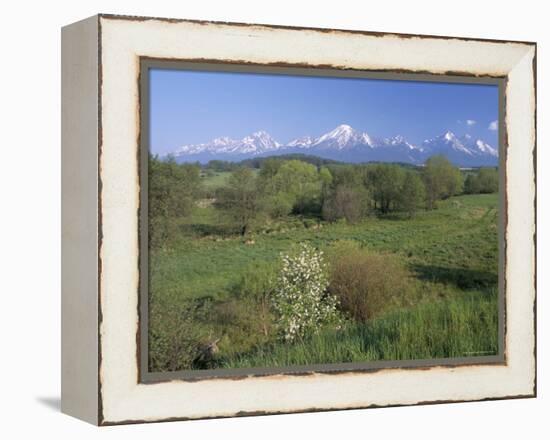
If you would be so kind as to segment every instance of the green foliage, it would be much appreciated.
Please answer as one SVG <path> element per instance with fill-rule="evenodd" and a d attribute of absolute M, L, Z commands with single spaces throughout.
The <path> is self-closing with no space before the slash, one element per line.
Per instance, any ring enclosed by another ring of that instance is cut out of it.
<path fill-rule="evenodd" d="M 398 204 L 402 199 L 402 191 L 405 178 L 405 171 L 401 166 L 386 164 L 380 164 L 370 167 L 368 170 L 367 178 L 369 183 L 376 208 L 380 209 L 382 213 L 388 213 L 392 208 L 396 208 Z"/>
<path fill-rule="evenodd" d="M 201 342 L 207 337 L 207 329 L 203 324 L 210 309 L 210 302 L 183 300 L 175 291 L 161 297 L 156 296 L 150 299 L 149 308 L 149 367 L 151 371 L 176 371 L 194 368 L 194 363 L 200 354 L 201 348 Z"/>
<path fill-rule="evenodd" d="M 429 158 L 426 162 L 423 174 L 423 178 L 426 188 L 427 209 L 434 209 L 438 200 L 444 199 L 462 192 L 463 186 L 462 176 L 459 169 L 455 167 L 442 155 L 437 155 Z"/>
<path fill-rule="evenodd" d="M 272 263 L 254 262 L 243 275 L 237 288 L 238 298 L 247 305 L 247 319 L 256 324 L 257 329 L 263 336 L 267 337 L 271 335 L 274 320 L 272 308 L 273 297 L 276 289 L 278 266 Z"/>
<path fill-rule="evenodd" d="M 330 172 L 332 176 L 332 185 L 335 187 L 340 185 L 352 188 L 362 186 L 365 184 L 367 173 L 367 167 L 360 165 L 348 165 L 338 164 L 336 165 L 330 165 L 326 167 Z"/>
<path fill-rule="evenodd" d="M 294 200 L 294 207 L 299 212 L 303 211 L 302 207 L 306 206 L 313 200 L 320 196 L 320 182 L 316 166 L 300 161 L 292 160 L 290 161 L 285 161 L 280 167 L 274 177 L 275 186 L 279 189 L 279 191 L 288 195 Z"/>
<path fill-rule="evenodd" d="M 205 169 L 214 171 L 219 172 L 231 172 L 238 168 L 239 166 L 233 162 L 226 161 L 220 160 L 210 160 L 205 167 Z"/>
<path fill-rule="evenodd" d="M 280 155 L 275 158 L 271 157 L 257 157 L 249 159 L 246 159 L 235 165 L 240 166 L 244 166 L 258 169 L 259 168 L 263 168 L 265 162 L 272 160 L 286 161 L 291 160 L 296 160 L 311 164 L 317 167 L 321 167 L 330 164 L 336 164 L 341 163 L 334 160 L 322 158 L 318 156 L 295 153 L 296 154 L 288 154 Z"/>
<path fill-rule="evenodd" d="M 154 157 L 150 157 L 149 164 L 149 186 L 148 191 L 149 242 L 152 247 L 160 247 L 177 238 L 177 229 L 178 219 L 189 215 L 200 188 L 200 168 L 195 165 L 184 164 L 180 165 L 173 160 L 161 161 Z"/>
<path fill-rule="evenodd" d="M 416 213 L 419 208 L 424 205 L 426 196 L 426 190 L 418 172 L 414 171 L 406 171 L 401 191 L 398 197 L 398 205 L 400 210 L 406 212 L 411 217 Z"/>
<path fill-rule="evenodd" d="M 294 207 L 295 201 L 291 194 L 280 192 L 273 195 L 268 196 L 264 197 L 263 203 L 265 212 L 273 219 L 280 219 L 285 217 L 291 213 Z"/>
<path fill-rule="evenodd" d="M 258 192 L 256 186 L 256 179 L 254 173 L 248 168 L 239 168 L 233 172 L 228 180 L 226 187 L 217 188 L 216 197 L 216 206 L 225 211 L 228 215 L 238 226 L 240 233 L 243 237 L 250 228 L 252 222 L 257 216 L 259 212 L 259 207 Z"/>
<path fill-rule="evenodd" d="M 349 187 L 344 185 L 337 185 L 334 189 L 330 190 L 326 196 L 324 201 L 322 210 L 323 218 L 330 222 L 345 218 L 349 223 L 356 223 L 366 215 L 368 211 L 369 194 L 365 188 L 361 185 L 353 187 Z"/>
<path fill-rule="evenodd" d="M 331 172 L 330 171 L 327 167 L 322 167 L 319 171 L 319 177 L 321 184 L 321 197 L 322 195 L 323 199 L 330 190 L 333 181 L 333 177 Z"/>
<path fill-rule="evenodd" d="M 266 210 L 272 218 L 279 218 L 294 212 L 299 214 L 319 211 L 321 188 L 321 181 L 316 167 L 308 163 L 297 160 L 290 160 L 284 161 L 277 158 L 272 158 L 262 162 L 262 167 L 259 174 L 259 189 L 262 195 Z"/>
<path fill-rule="evenodd" d="M 466 194 L 493 193 L 498 192 L 499 182 L 498 170 L 494 168 L 482 168 L 475 174 L 468 174 L 464 184 L 464 191 Z"/>
<path fill-rule="evenodd" d="M 258 185 L 263 194 L 269 195 L 273 195 L 278 193 L 281 189 L 278 185 L 278 183 L 275 178 L 280 168 L 283 163 L 283 161 L 278 158 L 268 158 L 263 161 L 258 176 L 259 183 Z"/>

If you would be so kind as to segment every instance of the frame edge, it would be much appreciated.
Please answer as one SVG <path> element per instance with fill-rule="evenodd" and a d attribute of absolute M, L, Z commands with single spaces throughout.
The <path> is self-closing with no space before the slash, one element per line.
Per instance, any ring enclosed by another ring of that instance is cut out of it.
<path fill-rule="evenodd" d="M 62 328 L 61 412 L 95 425 L 99 425 L 98 364 L 98 240 L 98 138 L 99 120 L 97 92 L 99 68 L 98 57 L 98 16 L 93 16 L 62 28 L 61 36 L 62 56 L 61 66 L 62 72 L 62 231 Z"/>

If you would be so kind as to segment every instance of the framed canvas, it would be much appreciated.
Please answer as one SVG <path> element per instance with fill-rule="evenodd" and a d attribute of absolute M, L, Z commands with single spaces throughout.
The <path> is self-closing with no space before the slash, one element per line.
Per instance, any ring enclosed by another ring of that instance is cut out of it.
<path fill-rule="evenodd" d="M 62 411 L 98 425 L 531 397 L 536 395 L 535 273 L 536 135 L 536 47 L 535 43 L 122 16 L 98 15 L 62 28 Z"/>

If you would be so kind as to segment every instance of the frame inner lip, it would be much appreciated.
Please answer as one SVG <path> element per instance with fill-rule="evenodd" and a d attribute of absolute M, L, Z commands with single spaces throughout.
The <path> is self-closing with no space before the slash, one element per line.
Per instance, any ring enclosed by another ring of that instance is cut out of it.
<path fill-rule="evenodd" d="M 506 336 L 505 315 L 506 295 L 504 282 L 501 278 L 506 268 L 506 245 L 504 229 L 507 225 L 507 192 L 500 190 L 499 230 L 499 353 L 495 355 L 432 359 L 374 361 L 364 362 L 305 365 L 282 367 L 267 367 L 200 370 L 183 370 L 167 372 L 150 372 L 148 366 L 148 248 L 143 235 L 147 233 L 147 212 L 142 207 L 147 205 L 147 194 L 143 189 L 147 174 L 146 162 L 148 158 L 149 115 L 149 70 L 153 68 L 159 69 L 196 70 L 200 71 L 265 73 L 287 75 L 349 77 L 415 81 L 482 84 L 493 84 L 499 87 L 499 141 L 499 156 L 500 188 L 506 188 L 506 146 L 503 141 L 506 136 L 505 105 L 507 77 L 490 75 L 482 76 L 459 72 L 437 73 L 397 69 L 379 70 L 346 69 L 336 66 L 320 66 L 289 63 L 252 63 L 243 61 L 163 58 L 139 56 L 138 84 L 139 130 L 138 151 L 140 199 L 138 216 L 139 230 L 139 278 L 137 347 L 138 383 L 149 384 L 176 381 L 193 382 L 207 380 L 237 380 L 278 376 L 301 376 L 333 374 L 371 374 L 386 370 L 423 370 L 437 368 L 480 367 L 485 366 L 506 365 Z"/>

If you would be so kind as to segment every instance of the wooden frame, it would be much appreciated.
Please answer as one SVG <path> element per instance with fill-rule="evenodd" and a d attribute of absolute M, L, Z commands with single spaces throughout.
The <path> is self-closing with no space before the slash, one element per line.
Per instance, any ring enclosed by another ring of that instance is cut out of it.
<path fill-rule="evenodd" d="M 535 171 L 536 45 L 529 43 L 313 29 L 100 15 L 65 27 L 62 34 L 63 66 L 63 174 L 62 411 L 97 425 L 112 424 L 399 405 L 536 396 L 535 305 Z M 253 374 L 236 377 L 206 377 L 198 381 L 177 378 L 146 384 L 140 374 L 140 262 L 139 239 L 140 182 L 139 177 L 140 102 L 139 77 L 143 59 L 180 60 L 289 68 L 339 69 L 354 71 L 495 78 L 505 82 L 505 113 L 506 176 L 504 237 L 506 245 L 505 277 L 505 362 L 477 365 L 417 365 L 348 371 Z"/>

